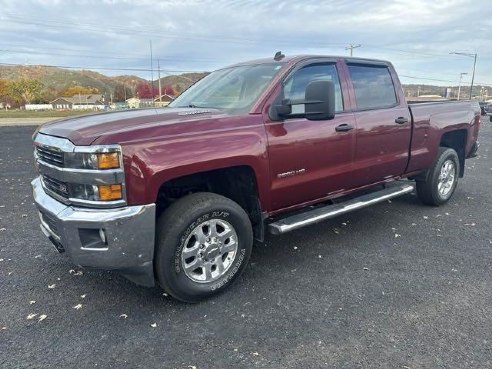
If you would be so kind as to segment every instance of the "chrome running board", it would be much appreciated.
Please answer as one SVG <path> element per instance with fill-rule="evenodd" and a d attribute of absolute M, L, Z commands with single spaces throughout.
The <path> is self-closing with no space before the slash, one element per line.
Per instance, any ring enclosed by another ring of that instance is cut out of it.
<path fill-rule="evenodd" d="M 413 191 L 413 186 L 407 185 L 395 186 L 387 188 L 357 197 L 338 204 L 332 204 L 305 211 L 305 212 L 289 216 L 268 224 L 268 229 L 270 233 L 276 235 L 285 233 L 313 224 L 359 209 L 396 197 L 409 193 Z"/>

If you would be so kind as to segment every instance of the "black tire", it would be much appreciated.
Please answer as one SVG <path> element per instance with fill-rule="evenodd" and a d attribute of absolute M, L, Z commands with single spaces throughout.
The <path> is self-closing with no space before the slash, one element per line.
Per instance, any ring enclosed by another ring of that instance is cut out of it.
<path fill-rule="evenodd" d="M 175 202 L 160 216 L 157 222 L 156 237 L 156 250 L 154 262 L 155 273 L 158 281 L 162 288 L 172 296 L 180 301 L 194 303 L 219 293 L 231 285 L 244 270 L 250 257 L 253 243 L 253 233 L 251 223 L 245 211 L 235 202 L 222 196 L 211 193 L 196 193 L 187 196 Z M 206 242 L 198 242 L 199 238 L 195 234 L 201 237 L 212 228 L 207 228 L 207 224 L 214 225 L 215 231 L 223 229 L 221 225 L 233 230 L 235 234 L 227 239 L 222 235 L 226 231 L 221 231 L 221 234 L 215 233 L 216 237 L 208 237 Z M 203 264 L 207 263 L 207 272 L 204 266 L 192 271 L 184 269 L 189 259 L 183 254 L 184 250 L 199 250 L 192 260 Z M 232 257 L 232 251 L 222 255 L 224 245 L 237 248 Z M 198 281 L 191 278 L 212 278 L 212 272 L 216 273 L 215 280 L 207 281 Z M 221 268 L 216 264 L 214 269 L 213 260 L 220 261 Z M 192 243 L 198 247 L 187 247 Z M 199 271 L 204 273 L 200 277 Z M 226 256 L 225 260 L 221 257 Z"/>
<path fill-rule="evenodd" d="M 455 150 L 450 148 L 440 147 L 432 168 L 429 171 L 424 181 L 420 180 L 416 180 L 416 185 L 417 195 L 424 204 L 434 206 L 444 205 L 452 196 L 456 188 L 458 180 L 460 167 L 459 158 Z M 440 180 L 441 170 L 445 163 L 452 163 L 453 167 L 454 175 L 452 183 L 445 193 L 440 193 Z"/>

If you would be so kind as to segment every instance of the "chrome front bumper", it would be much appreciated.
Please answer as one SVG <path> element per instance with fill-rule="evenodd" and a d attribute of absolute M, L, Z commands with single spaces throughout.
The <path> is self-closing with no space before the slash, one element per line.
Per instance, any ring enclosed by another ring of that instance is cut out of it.
<path fill-rule="evenodd" d="M 40 214 L 41 226 L 42 231 L 53 243 L 59 252 L 66 252 L 74 264 L 84 267 L 119 271 L 127 278 L 140 285 L 151 286 L 155 284 L 153 269 L 153 265 L 155 225 L 155 204 L 133 206 L 111 209 L 93 209 L 68 206 L 58 201 L 46 194 L 39 177 L 32 181 L 33 195 Z"/>

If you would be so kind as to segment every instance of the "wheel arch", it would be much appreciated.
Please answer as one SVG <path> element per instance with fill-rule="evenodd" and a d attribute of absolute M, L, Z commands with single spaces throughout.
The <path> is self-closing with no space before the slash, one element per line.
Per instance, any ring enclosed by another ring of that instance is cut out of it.
<path fill-rule="evenodd" d="M 252 224 L 255 240 L 264 241 L 264 215 L 260 199 L 260 192 L 257 175 L 253 167 L 246 165 L 237 165 L 187 174 L 166 180 L 160 184 L 155 201 L 157 206 L 157 216 L 159 216 L 170 204 L 183 197 L 192 193 L 203 192 L 208 192 L 218 194 L 228 198 L 239 204 L 246 212 Z"/>
<path fill-rule="evenodd" d="M 468 131 L 465 129 L 459 129 L 447 132 L 446 132 L 441 136 L 440 143 L 440 147 L 445 147 L 454 149 L 458 155 L 460 165 L 459 172 L 459 176 L 460 178 L 464 176 L 465 162 L 465 149 Z"/>

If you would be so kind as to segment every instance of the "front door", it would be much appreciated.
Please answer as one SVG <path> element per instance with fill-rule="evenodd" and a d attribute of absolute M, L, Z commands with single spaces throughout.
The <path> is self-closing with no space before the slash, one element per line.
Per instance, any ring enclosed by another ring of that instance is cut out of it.
<path fill-rule="evenodd" d="M 345 86 L 345 81 L 339 77 L 337 63 L 333 62 L 313 62 L 300 67 L 288 76 L 283 85 L 283 94 L 286 99 L 304 99 L 304 93 L 308 83 L 315 80 L 326 79 L 334 82 L 336 98 L 336 115 L 334 119 L 321 121 L 311 121 L 302 117 L 304 110 L 304 105 L 293 105 L 292 114 L 281 121 L 272 121 L 266 116 L 265 121 L 268 140 L 268 146 L 270 166 L 272 211 L 277 210 L 323 198 L 351 187 L 352 160 L 355 147 L 355 128 L 356 124 L 353 113 L 344 111 L 344 100 L 348 99 L 348 94 L 344 94 L 341 85 Z"/>

